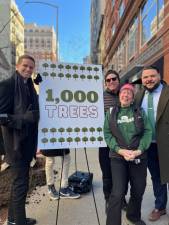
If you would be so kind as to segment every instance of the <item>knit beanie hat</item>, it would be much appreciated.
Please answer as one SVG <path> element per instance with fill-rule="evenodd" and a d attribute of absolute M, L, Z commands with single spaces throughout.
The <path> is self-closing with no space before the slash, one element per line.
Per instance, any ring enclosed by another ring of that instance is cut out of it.
<path fill-rule="evenodd" d="M 134 96 L 135 92 L 135 90 L 133 85 L 128 83 L 126 84 L 125 84 L 120 88 L 120 92 L 121 92 L 126 89 L 131 90 Z"/>

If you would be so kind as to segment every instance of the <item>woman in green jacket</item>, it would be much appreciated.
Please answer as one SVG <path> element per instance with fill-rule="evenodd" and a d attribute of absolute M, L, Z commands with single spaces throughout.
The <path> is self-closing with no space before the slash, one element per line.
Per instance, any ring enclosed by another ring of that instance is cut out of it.
<path fill-rule="evenodd" d="M 126 84 L 121 87 L 120 91 L 119 96 L 120 105 L 110 108 L 106 115 L 104 126 L 104 132 L 105 140 L 110 149 L 111 166 L 112 178 L 113 185 L 111 194 L 109 200 L 109 204 L 108 208 L 106 225 L 121 225 L 121 212 L 122 202 L 124 198 L 127 179 L 129 179 L 130 184 L 131 188 L 130 195 L 130 199 L 127 208 L 126 216 L 129 221 L 136 225 L 145 225 L 145 222 L 141 220 L 141 207 L 142 199 L 145 189 L 146 185 L 147 167 L 147 159 L 146 150 L 149 146 L 151 142 L 152 136 L 152 132 L 151 127 L 142 108 L 135 108 L 133 104 L 134 96 L 134 87 L 130 84 Z"/>

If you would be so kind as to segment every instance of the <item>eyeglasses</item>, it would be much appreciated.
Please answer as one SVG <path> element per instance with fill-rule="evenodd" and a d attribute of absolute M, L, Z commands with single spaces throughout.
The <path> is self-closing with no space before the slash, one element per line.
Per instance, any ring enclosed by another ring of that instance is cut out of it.
<path fill-rule="evenodd" d="M 114 78 L 110 78 L 106 79 L 106 83 L 107 81 L 108 83 L 112 81 L 116 81 L 117 79 L 117 77 L 112 77 Z"/>

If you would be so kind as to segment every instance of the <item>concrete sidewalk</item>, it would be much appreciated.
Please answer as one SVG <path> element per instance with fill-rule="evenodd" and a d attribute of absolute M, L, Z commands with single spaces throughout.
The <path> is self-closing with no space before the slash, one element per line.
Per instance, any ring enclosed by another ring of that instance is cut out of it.
<path fill-rule="evenodd" d="M 56 224 L 56 216 L 58 205 L 58 200 L 54 201 L 49 199 L 47 192 L 47 187 L 36 188 L 37 189 L 32 195 L 27 206 L 27 216 L 29 217 L 36 218 L 38 222 L 37 225 L 99 225 L 97 218 L 93 199 L 92 192 L 82 195 L 80 199 L 73 200 L 69 199 L 60 199 L 59 204 L 58 220 Z M 102 189 L 101 174 L 98 159 L 98 153 L 97 149 L 89 150 L 87 152 L 89 162 L 89 166 L 91 171 L 94 175 L 93 185 L 99 217 L 100 225 L 105 225 L 106 216 L 105 215 L 105 204 L 103 196 Z M 150 222 L 147 220 L 147 216 L 151 211 L 154 205 L 153 202 L 154 201 L 151 183 L 150 177 L 148 175 L 148 182 L 146 190 L 144 197 L 142 208 L 142 218 L 146 223 L 148 225 L 169 225 L 169 219 L 168 215 L 162 216 L 160 220 L 156 222 Z M 87 171 L 86 161 L 85 157 L 84 150 L 77 150 L 77 169 L 83 171 Z M 71 165 L 70 174 L 74 172 L 74 149 L 71 153 L 72 160 Z M 122 225 L 126 225 L 128 224 L 125 218 L 125 214 L 123 211 L 123 220 Z M 62 166 L 58 158 L 58 167 L 56 167 L 57 170 Z M 59 182 L 57 180 L 57 187 L 59 186 Z M 169 213 L 169 207 L 167 207 L 168 211 Z M 113 225 L 113 220 L 111 224 Z"/>

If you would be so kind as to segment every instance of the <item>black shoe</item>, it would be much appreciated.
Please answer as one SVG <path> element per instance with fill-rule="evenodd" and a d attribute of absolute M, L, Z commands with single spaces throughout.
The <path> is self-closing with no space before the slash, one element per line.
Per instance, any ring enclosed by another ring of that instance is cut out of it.
<path fill-rule="evenodd" d="M 36 224 L 37 220 L 36 222 L 36 219 L 30 218 L 26 218 L 27 225 L 32 225 Z"/>
<path fill-rule="evenodd" d="M 134 225 L 146 225 L 146 223 L 144 221 L 140 219 L 140 220 L 134 223 Z"/>
<path fill-rule="evenodd" d="M 135 222 L 131 221 L 128 219 L 126 219 L 134 225 L 146 225 L 146 223 L 142 220 L 140 219 L 139 221 Z M 128 223 L 127 222 L 127 224 L 128 224 Z"/>
<path fill-rule="evenodd" d="M 36 224 L 36 220 L 32 218 L 26 218 L 26 221 L 27 225 L 32 225 Z M 9 221 L 8 220 L 7 225 L 14 225 L 17 223 Z"/>

